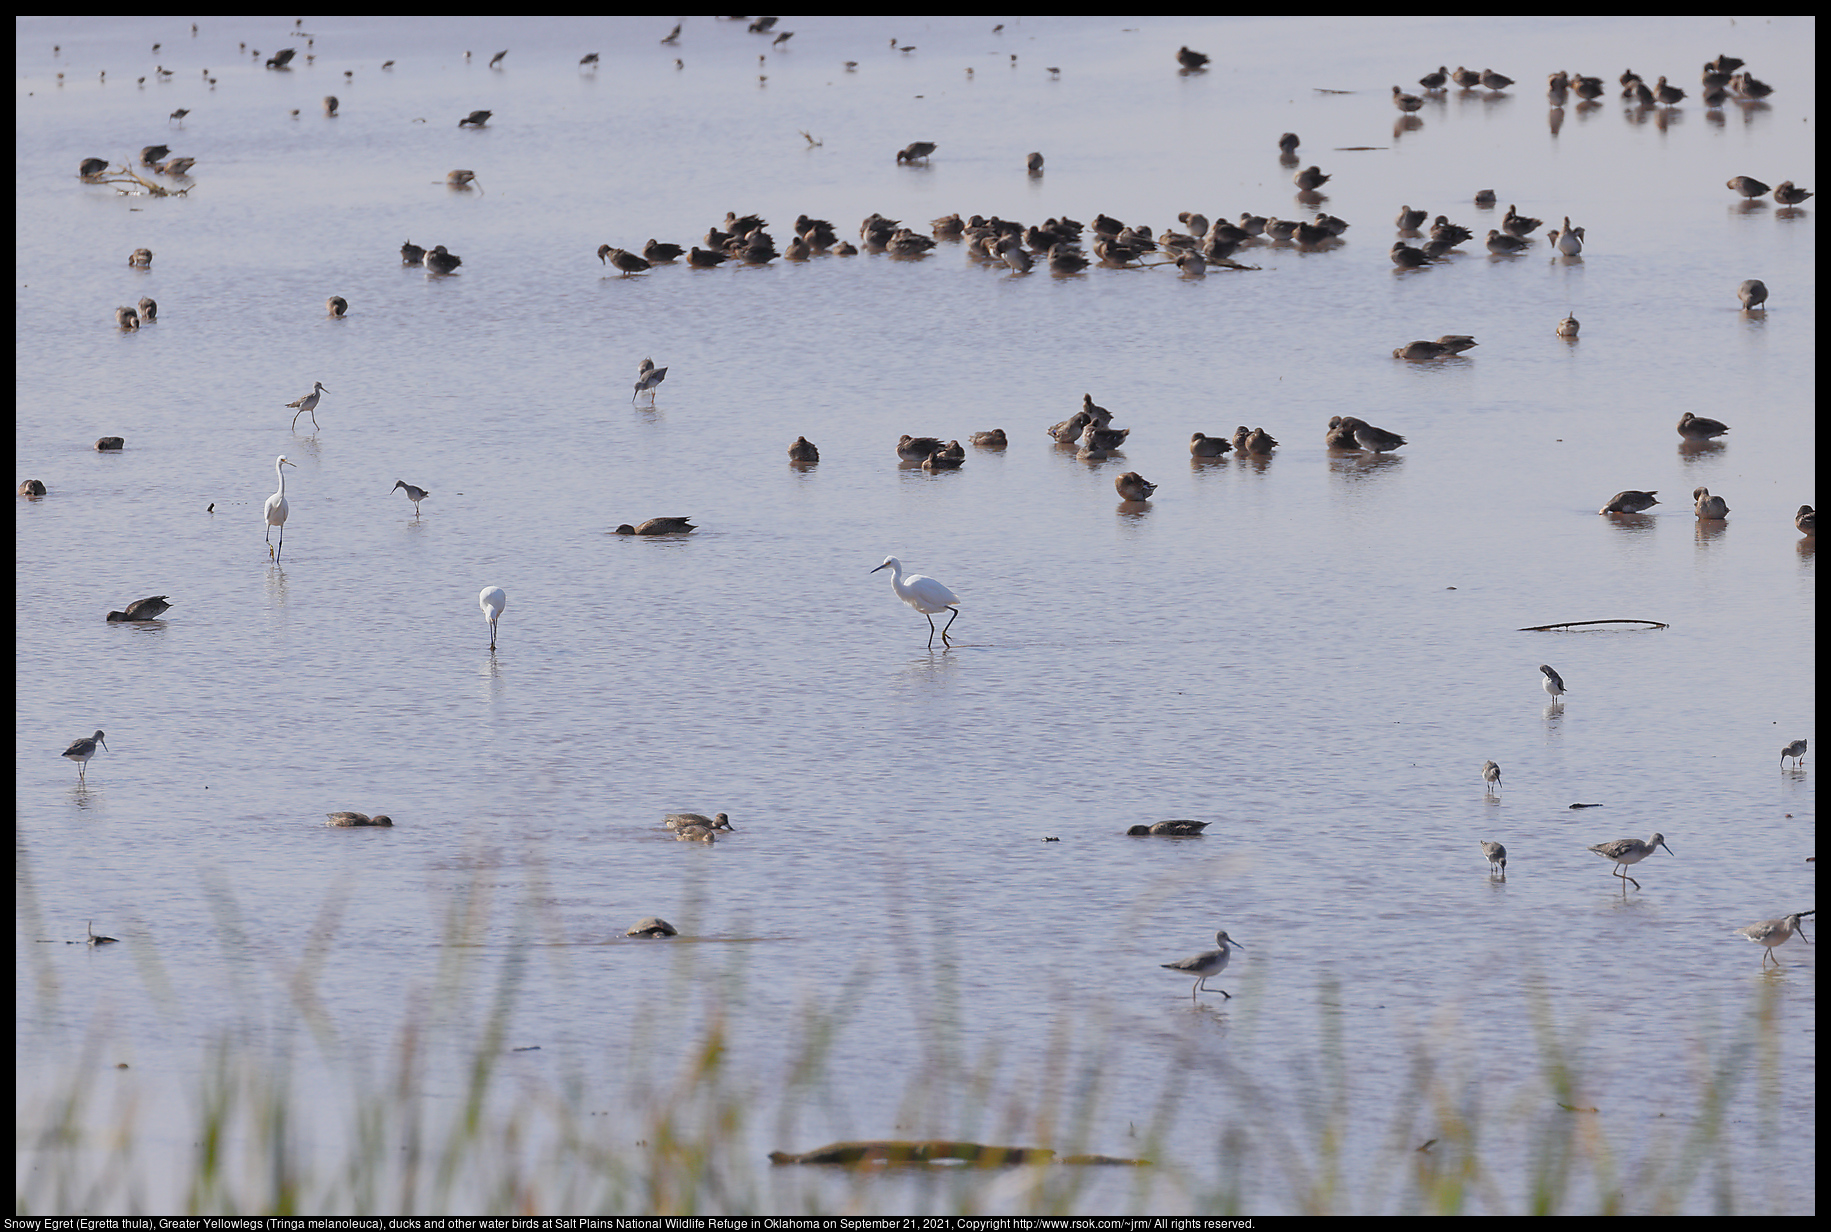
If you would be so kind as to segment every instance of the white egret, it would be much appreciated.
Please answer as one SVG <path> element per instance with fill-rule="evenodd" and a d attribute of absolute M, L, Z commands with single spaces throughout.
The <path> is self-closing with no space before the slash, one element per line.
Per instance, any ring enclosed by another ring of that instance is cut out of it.
<path fill-rule="evenodd" d="M 1196 980 L 1192 990 L 1192 1003 L 1197 991 L 1218 991 L 1228 1000 L 1232 995 L 1221 989 L 1205 990 L 1205 980 L 1219 974 L 1228 966 L 1230 958 L 1230 946 L 1241 944 L 1232 941 L 1226 931 L 1216 933 L 1216 944 L 1221 948 L 1168 964 L 1159 964 L 1165 968 L 1195 976 Z"/>
<path fill-rule="evenodd" d="M 105 749 L 104 731 L 97 730 L 92 737 L 76 740 L 61 755 L 78 763 L 79 767 L 79 779 L 86 776 L 86 763 L 94 754 L 98 745 Z"/>
<path fill-rule="evenodd" d="M 289 515 L 289 505 L 285 495 L 285 481 L 282 466 L 297 466 L 281 456 L 276 459 L 275 467 L 279 482 L 279 490 L 267 499 L 264 506 L 264 518 L 268 528 L 267 539 L 270 549 L 270 555 L 277 564 L 279 553 L 272 544 L 272 528 L 276 526 L 281 528 L 280 550 L 283 550 L 283 529 Z"/>
<path fill-rule="evenodd" d="M 293 426 L 296 431 L 296 422 L 299 414 L 310 414 L 315 427 L 319 426 L 315 418 L 315 408 L 321 398 L 321 392 L 329 392 L 321 383 L 314 381 L 314 390 L 298 400 L 286 404 L 287 408 L 296 410 Z"/>
<path fill-rule="evenodd" d="M 484 618 L 490 626 L 490 650 L 495 651 L 495 644 L 497 623 L 506 605 L 506 593 L 499 587 L 487 587 L 480 593 L 479 603 Z"/>
<path fill-rule="evenodd" d="M 952 646 L 946 632 L 958 615 L 957 606 L 962 601 L 945 585 L 934 579 L 923 575 L 911 574 L 905 579 L 900 561 L 894 557 L 887 557 L 882 564 L 870 571 L 874 573 L 884 568 L 893 569 L 892 585 L 896 596 L 923 614 L 930 624 L 931 634 L 927 647 L 931 650 L 935 629 L 931 615 L 944 611 L 952 611 L 949 621 L 940 631 L 945 646 Z"/>

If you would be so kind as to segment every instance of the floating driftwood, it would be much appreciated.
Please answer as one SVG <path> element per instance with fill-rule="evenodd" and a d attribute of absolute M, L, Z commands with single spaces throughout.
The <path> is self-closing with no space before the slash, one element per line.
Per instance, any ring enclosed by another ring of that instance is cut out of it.
<path fill-rule="evenodd" d="M 774 1165 L 819 1164 L 854 1166 L 925 1165 L 939 1163 L 960 1163 L 977 1168 L 1057 1162 L 1062 1164 L 1144 1166 L 1150 1161 L 1098 1155 L 1072 1155 L 1058 1158 L 1052 1149 L 994 1146 L 959 1140 L 881 1140 L 832 1143 L 805 1153 L 772 1152 L 769 1157 Z"/>
<path fill-rule="evenodd" d="M 1526 627 L 1517 631 L 1547 631 L 1560 628 L 1610 624 L 1630 624 L 1645 625 L 1660 629 L 1668 628 L 1667 623 L 1641 619 L 1610 619 L 1608 620 L 1599 620 L 1564 622 L 1539 626 Z"/>
<path fill-rule="evenodd" d="M 118 192 L 127 195 L 139 195 L 130 184 L 135 186 L 147 195 L 158 197 L 175 196 L 187 196 L 190 186 L 182 188 L 169 188 L 146 179 L 132 170 L 130 161 L 119 168 L 112 168 L 81 178 L 88 183 L 114 184 Z"/>

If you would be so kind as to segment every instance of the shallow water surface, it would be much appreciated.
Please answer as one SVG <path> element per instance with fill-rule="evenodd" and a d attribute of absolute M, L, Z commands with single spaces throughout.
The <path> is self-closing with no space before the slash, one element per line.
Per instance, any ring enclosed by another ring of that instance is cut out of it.
<path fill-rule="evenodd" d="M 179 1209 L 197 1096 L 227 1049 L 291 1075 L 304 1155 L 334 1169 L 353 1090 L 373 1089 L 417 1040 L 414 1107 L 441 1124 L 481 1047 L 501 1053 L 501 1101 L 595 1115 L 615 1146 L 720 1029 L 760 1210 L 1138 1210 L 1303 1210 L 1301 1187 L 1270 1161 L 1339 1116 L 1347 1177 L 1412 1158 L 1390 1115 L 1437 1081 L 1484 1103 L 1494 1176 L 1469 1209 L 1523 1210 L 1522 1160 L 1554 1060 L 1568 1061 L 1605 1140 L 1674 1169 L 1705 1080 L 1764 1006 L 1769 1051 L 1737 1071 L 1713 1169 L 1741 1176 L 1732 1204 L 1796 1214 L 1815 1206 L 1815 947 L 1787 944 L 1776 972 L 1732 928 L 1813 906 L 1814 762 L 1782 769 L 1777 749 L 1814 731 L 1815 545 L 1791 524 L 1814 490 L 1815 200 L 1790 211 L 1722 188 L 1736 173 L 1815 187 L 1813 21 L 1138 19 L 792 19 L 786 51 L 730 22 L 607 20 L 310 21 L 314 62 L 270 73 L 237 47 L 301 46 L 287 18 L 19 20 L 16 26 L 16 454 L 50 494 L 17 504 L 17 1054 L 22 1127 L 103 1062 L 94 1108 L 137 1107 L 134 1183 L 92 1199 L 96 1211 Z M 1163 267 L 1012 276 L 943 243 L 921 260 L 872 255 L 621 277 L 592 258 L 599 244 L 696 243 L 729 212 L 830 218 L 847 238 L 862 217 L 1109 215 L 1162 230 L 1182 211 L 1303 216 L 1313 207 L 1353 224 L 1328 250 L 1256 245 L 1200 280 Z M 761 1161 L 837 1138 L 975 1135 L 1160 1160 L 1050 1197 L 1025 1184 L 811 1177 Z M 1400 274 L 1386 255 L 1402 203 L 1488 231 L 1506 209 L 1587 228 L 1582 258 L 1491 257 L 1477 240 L 1446 264 Z M 77 181 L 82 157 L 122 160 L 155 140 L 199 159 L 187 197 L 151 199 Z M 1388 96 L 1448 57 L 1519 78 L 1509 94 L 1450 92 L 1403 125 Z M 890 554 L 962 597 L 947 649 L 871 569 Z M 1120 457 L 1085 463 L 1044 435 L 1089 393 L 1132 432 Z M 960 438 L 996 426 L 1012 443 L 938 475 L 897 464 L 899 434 Z M 1701 106 L 1694 66 L 1727 52 L 1777 89 L 1764 105 Z M 1163 964 L 1203 951 L 1223 928 L 1246 947 L 1201 999 Z M 1247 424 L 1283 442 L 1270 457 L 1191 460 L 1186 442 Z M 1345 413 L 1407 436 L 1394 454 L 1329 452 L 1322 432 Z M 1586 846 L 1658 829 L 1669 842 L 1623 885 Z M 1628 65 L 1693 93 L 1671 112 L 1624 108 L 1613 80 Z M 737 831 L 710 847 L 673 841 L 663 813 L 728 811 Z M 269 561 L 260 512 L 284 454 L 291 514 L 280 564 Z M 1542 83 L 1559 66 L 1604 76 L 1607 98 L 1552 110 Z M 1288 129 L 1333 180 L 1300 203 L 1274 143 Z M 1627 1210 L 1712 1208 L 1716 1188 L 1614 1193 Z M 1436 364 L 1394 361 L 1393 347 L 1457 332 L 1480 347 Z M 617 524 L 684 513 L 701 528 L 688 538 L 620 538 Z M 398 265 L 403 239 L 462 255 L 454 277 Z M 172 597 L 163 621 L 110 626 L 103 613 L 147 593 Z M 1686 409 L 1730 423 L 1725 441 L 1688 446 L 1673 428 Z M 1205 819 L 1200 839 L 1123 838 L 1130 823 Z M 57 751 L 100 726 L 109 739 L 81 779 Z M 1134 469 L 1160 486 L 1148 506 L 1120 505 L 1113 478 Z M 1659 491 L 1648 516 L 1596 515 L 1623 488 Z M 332 809 L 390 813 L 392 830 L 325 829 Z M 508 593 L 494 654 L 476 600 L 486 585 Z M 670 369 L 652 402 L 629 398 L 643 356 Z M 1379 1185 L 1347 1186 L 1341 1210 L 1404 1205 Z M 146 295 L 159 321 L 122 334 L 112 310 Z M 623 941 L 643 915 L 673 920 L 681 939 Z M 284 406 L 318 382 L 329 392 L 296 432 Z M 1771 288 L 1766 312 L 1742 313 L 1734 288 L 1754 276 Z M 1692 517 L 1695 486 L 1727 497 L 1728 521 Z M 551 1178 L 551 1214 L 580 1210 L 576 1178 Z M 1528 625 L 1631 618 L 1665 623 L 1522 633 Z M 52 946 L 92 920 L 118 947 Z M 1176 72 L 1179 43 L 1216 54 L 1207 73 Z M 1480 839 L 1507 844 L 1508 876 L 1489 877 Z M 1539 690 L 1541 662 L 1570 684 L 1562 706 Z M 797 434 L 818 443 L 818 466 L 787 463 Z M 938 143 L 926 164 L 894 162 L 911 140 Z M 1795 1144 L 1801 1165 L 1775 1167 L 1768 1136 Z M 814 1078 L 796 1067 L 830 1015 Z M 480 1177 L 451 1206 L 497 1204 Z M 417 517 L 397 478 L 431 491 Z"/>

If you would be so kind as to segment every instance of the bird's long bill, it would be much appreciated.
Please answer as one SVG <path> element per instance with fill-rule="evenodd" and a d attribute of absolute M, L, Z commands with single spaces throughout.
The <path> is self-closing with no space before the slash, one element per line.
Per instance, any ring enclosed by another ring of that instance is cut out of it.
<path fill-rule="evenodd" d="M 888 567 L 889 562 L 885 562 L 867 572 L 872 573 L 879 571 L 883 568 Z"/>

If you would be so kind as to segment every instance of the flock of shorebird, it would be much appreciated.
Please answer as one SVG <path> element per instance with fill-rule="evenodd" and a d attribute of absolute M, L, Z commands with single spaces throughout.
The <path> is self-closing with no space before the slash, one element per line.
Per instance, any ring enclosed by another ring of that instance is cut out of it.
<path fill-rule="evenodd" d="M 995 217 L 949 215 L 932 221 L 930 237 L 874 212 L 858 230 L 865 251 L 919 259 L 943 241 L 961 241 L 972 258 L 1022 275 L 1041 258 L 1055 275 L 1077 275 L 1096 260 L 1104 266 L 1174 265 L 1186 276 L 1201 277 L 1209 267 L 1248 269 L 1231 258 L 1249 244 L 1288 243 L 1314 249 L 1338 244 L 1349 223 L 1319 211 L 1310 222 L 1242 213 L 1237 224 L 1186 211 L 1178 216 L 1186 232 L 1126 224 L 1100 213 L 1089 225 L 1064 217 L 1029 226 Z M 858 254 L 860 248 L 840 239 L 829 221 L 799 216 L 790 241 L 779 250 L 762 217 L 732 213 L 707 231 L 703 248 L 649 240 L 639 253 L 604 243 L 597 257 L 627 278 L 682 259 L 698 268 Z M 1389 253 L 1399 270 L 1418 270 L 1447 258 L 1475 233 L 1440 214 L 1430 221 L 1428 242 L 1413 246 L 1404 237 L 1421 235 L 1429 214 L 1405 205 L 1394 220 L 1400 236 Z M 924 616 L 947 648 L 961 600 L 937 579 L 905 571 L 899 558 L 888 557 L 871 572 L 890 569 L 893 593 Z M 1111 413 L 1084 394 L 1082 409 L 1047 430 L 1059 446 L 1075 447 L 1080 460 L 1103 461 L 1120 451 L 1131 429 L 1113 429 Z M 1515 81 L 1494 71 L 1441 67 L 1419 79 L 1422 97 L 1392 86 L 1392 104 L 1409 116 L 1452 87 L 1503 94 Z M 1741 71 L 1744 62 L 1724 56 L 1704 65 L 1702 101 L 1709 107 L 1765 98 L 1772 87 Z M 1280 444 L 1263 429 L 1241 426 L 1229 437 L 1193 432 L 1188 450 L 1196 460 L 1270 454 Z M 1405 446 L 1407 439 L 1352 416 L 1335 416 L 1323 438 L 1330 449 L 1383 453 Z M 959 441 L 903 435 L 897 445 L 898 459 L 929 471 L 958 469 L 967 456 Z M 1624 887 L 1641 884 L 1625 871 L 1661 848 L 1671 850 L 1657 831 L 1644 841 L 1625 837 L 1588 848 L 1611 862 Z M 1235 942 L 1222 930 L 1213 949 L 1162 967 L 1193 977 L 1192 1001 L 1207 983 L 1227 968 Z M 1523 253 L 1542 223 L 1509 206 L 1500 226 L 1489 230 L 1484 245 L 1499 257 Z M 1651 88 L 1631 69 L 1620 76 L 1623 97 L 1633 106 L 1675 108 L 1687 95 L 1661 76 Z M 1478 345 L 1469 335 L 1449 335 L 1395 347 L 1393 358 L 1425 362 L 1456 357 Z M 733 829 L 726 814 L 667 814 L 663 824 L 682 841 L 714 842 L 719 832 Z M 283 455 L 274 461 L 279 488 L 263 505 L 271 557 L 278 563 L 288 514 Z M 1559 71 L 1549 76 L 1548 93 L 1559 108 L 1572 93 L 1587 107 L 1606 92 L 1602 79 Z M 1784 207 L 1798 206 L 1815 195 L 1786 181 L 1774 188 L 1749 176 L 1736 176 L 1726 186 L 1748 200 L 1771 194 Z M 1736 933 L 1771 950 L 1802 930 L 1806 911 L 1740 928 Z M 401 245 L 402 264 L 448 276 L 463 264 L 442 245 L 427 249 L 408 242 Z M 142 149 L 139 163 L 160 175 L 187 178 L 196 158 L 168 158 L 170 147 L 159 143 Z M 615 529 L 622 536 L 686 535 L 696 528 L 686 517 L 662 517 Z M 151 596 L 107 614 L 110 622 L 156 621 L 170 606 L 168 596 Z M 1609 499 L 1600 513 L 1636 516 L 1659 503 L 1654 491 L 1626 490 Z M 1545 238 L 1566 259 L 1583 253 L 1587 232 L 1566 217 Z M 1292 174 L 1301 204 L 1317 205 L 1331 176 L 1313 164 Z M 1199 838 L 1206 822 L 1177 820 L 1131 826 L 1127 834 Z M 1728 432 L 1728 425 L 1686 412 L 1677 424 L 1681 437 L 1705 443 Z M 1147 503 L 1158 487 L 1132 470 L 1116 476 L 1114 488 L 1126 503 Z M 493 652 L 507 594 L 489 586 L 478 595 Z M 156 320 L 157 303 L 144 298 L 115 312 L 117 327 L 131 331 Z M 1724 499 L 1699 486 L 1693 494 L 1696 517 L 1716 521 L 1730 512 Z M 105 735 L 99 730 L 64 750 L 82 777 Z M 393 826 L 389 816 L 337 811 L 327 816 L 330 827 Z M 653 395 L 669 370 L 643 359 L 632 396 Z M 1747 280 L 1736 291 L 1745 311 L 1761 310 L 1769 293 L 1761 280 Z M 136 173 L 90 157 L 78 169 L 84 181 Z M 898 164 L 925 162 L 938 146 L 917 140 L 896 151 Z M 1483 840 L 1480 845 L 1492 871 L 1504 879 L 1508 860 L 1504 844 Z M 1175 57 L 1184 74 L 1205 72 L 1211 57 L 1184 46 Z M 818 447 L 799 436 L 787 452 L 798 466 L 818 463 Z M 1557 705 L 1568 690 L 1556 669 L 1542 664 L 1543 687 Z M 326 387 L 316 381 L 311 392 L 286 406 L 312 418 Z M 974 446 L 1000 450 L 1009 444 L 1002 428 L 971 435 Z M 1300 138 L 1287 132 L 1277 142 L 1285 166 L 1296 166 Z M 667 922 L 649 918 L 628 935 L 675 935 Z M 1480 772 L 1489 793 L 1501 788 L 1501 769 L 1490 759 Z M 485 128 L 494 113 L 476 109 L 457 121 L 460 127 Z M 447 185 L 466 190 L 477 182 L 474 170 L 453 170 Z M 1815 512 L 1807 504 L 1794 519 L 1802 534 L 1815 534 Z M 397 479 L 417 513 L 429 491 Z M 1808 743 L 1798 739 L 1782 749 L 1782 760 L 1802 761 Z M 130 266 L 149 268 L 154 254 L 143 247 L 129 255 Z M 327 315 L 344 317 L 348 301 L 335 295 L 326 300 Z M 1580 323 L 1568 316 L 1556 328 L 1560 337 L 1576 338 Z M 1496 194 L 1484 189 L 1474 199 L 1479 208 L 1495 208 Z M 43 495 L 43 483 L 31 479 L 20 485 L 21 495 Z M 1044 158 L 1035 152 L 1025 159 L 1029 174 L 1040 175 Z M 295 53 L 288 48 L 266 62 L 284 70 Z M 766 34 L 776 19 L 761 18 L 749 29 Z M 324 113 L 336 116 L 339 100 L 326 96 Z M 1093 261 L 1080 247 L 1090 229 Z M 579 65 L 595 68 L 599 57 L 592 52 Z M 182 126 L 187 108 L 169 117 Z M 950 613 L 938 631 L 932 617 Z M 662 43 L 678 40 L 678 24 Z M 499 68 L 506 50 L 489 61 Z"/>

